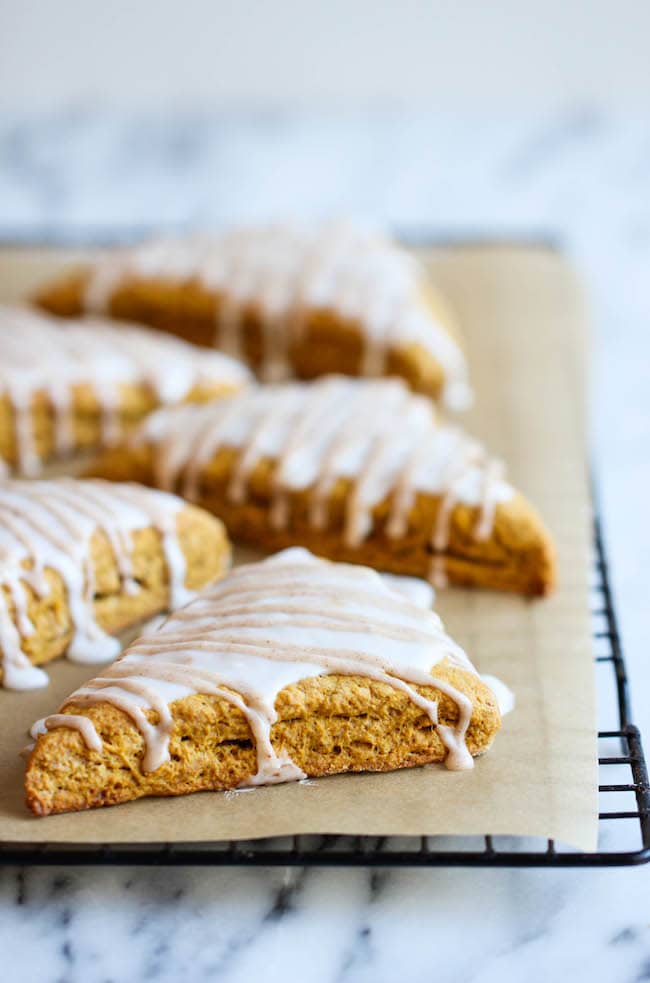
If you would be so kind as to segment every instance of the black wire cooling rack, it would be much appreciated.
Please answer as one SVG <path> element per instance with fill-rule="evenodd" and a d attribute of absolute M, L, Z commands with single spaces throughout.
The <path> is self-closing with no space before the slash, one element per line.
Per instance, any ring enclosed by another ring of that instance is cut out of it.
<path fill-rule="evenodd" d="M 0 843 L 0 864 L 97 864 L 241 866 L 385 866 L 423 868 L 441 866 L 512 867 L 580 867 L 634 865 L 650 861 L 650 787 L 640 734 L 631 721 L 627 676 L 612 599 L 600 524 L 596 520 L 594 535 L 594 566 L 592 590 L 593 633 L 599 697 L 599 719 L 606 727 L 599 731 L 599 849 L 592 853 L 578 852 L 555 844 L 553 840 L 506 837 L 428 837 L 296 836 L 250 841 L 228 841 L 193 844 L 129 844 L 93 845 Z"/>

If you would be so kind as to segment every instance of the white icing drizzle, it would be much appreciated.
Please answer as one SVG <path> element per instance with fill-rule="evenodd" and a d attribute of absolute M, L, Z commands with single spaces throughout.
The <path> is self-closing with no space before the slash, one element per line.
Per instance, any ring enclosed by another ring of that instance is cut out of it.
<path fill-rule="evenodd" d="M 96 531 L 103 531 L 111 544 L 125 588 L 136 591 L 131 562 L 133 532 L 152 526 L 160 532 L 170 583 L 170 607 L 179 606 L 196 595 L 185 588 L 185 559 L 177 538 L 177 515 L 185 504 L 174 496 L 135 485 L 61 478 L 49 481 L 6 481 L 0 484 L 0 656 L 4 686 L 11 689 L 30 689 L 47 685 L 46 673 L 32 665 L 24 649 L 24 642 L 35 630 L 28 613 L 27 586 L 39 597 L 47 597 L 50 589 L 45 570 L 56 571 L 64 581 L 74 632 L 66 654 L 72 661 L 87 663 L 107 661 L 116 656 L 120 649 L 119 641 L 106 633 L 96 622 L 93 608 L 94 588 L 90 542 Z M 15 609 L 15 620 L 10 613 L 10 599 Z"/>
<path fill-rule="evenodd" d="M 252 786 L 306 778 L 305 774 L 271 740 L 271 729 L 277 719 L 276 698 L 283 689 L 302 680 L 327 674 L 355 675 L 380 681 L 407 695 L 430 719 L 447 749 L 446 764 L 451 769 L 470 769 L 473 763 L 464 740 L 472 712 L 472 700 L 435 674 L 435 666 L 442 662 L 475 674 L 475 670 L 462 649 L 447 636 L 438 616 L 424 607 L 422 593 L 416 605 L 389 581 L 369 568 L 321 561 L 302 548 L 291 548 L 261 562 L 238 567 L 227 578 L 203 592 L 195 601 L 171 615 L 158 631 L 141 637 L 99 677 L 74 692 L 62 706 L 89 706 L 106 701 L 129 715 L 145 739 L 143 772 L 154 771 L 170 759 L 169 740 L 173 729 L 172 702 L 197 693 L 218 696 L 236 706 L 248 720 L 256 748 L 257 770 L 243 785 Z M 421 695 L 415 687 L 432 686 L 452 699 L 458 707 L 458 719 L 454 726 L 439 725 L 437 702 Z M 62 726 L 81 729 L 79 719 L 84 719 L 82 735 L 89 748 L 102 741 L 94 728 L 89 734 L 88 718 L 63 714 L 47 719 L 45 727 Z M 42 721 L 31 733 L 43 733 Z M 155 711 L 155 723 L 149 719 L 148 711 Z"/>
<path fill-rule="evenodd" d="M 501 716 L 504 716 L 513 711 L 516 703 L 515 695 L 505 683 L 497 677 L 487 674 L 481 674 L 481 679 L 492 691 L 497 700 L 497 702 Z"/>
<path fill-rule="evenodd" d="M 407 533 L 410 513 L 419 492 L 441 497 L 431 541 L 432 560 L 428 578 L 442 587 L 454 509 L 459 503 L 479 509 L 475 532 L 476 538 L 489 538 L 497 505 L 511 498 L 514 490 L 501 479 L 501 465 L 489 458 L 483 447 L 457 427 L 439 424 L 430 401 L 409 391 L 401 379 L 363 380 L 330 375 L 314 382 L 252 388 L 211 405 L 164 410 L 150 416 L 133 438 L 135 443 L 150 444 L 154 450 L 155 483 L 163 489 L 178 490 L 188 500 L 200 500 L 200 470 L 223 448 L 236 448 L 238 455 L 227 494 L 232 503 L 243 504 L 247 499 L 249 479 L 259 461 L 271 458 L 275 463 L 269 521 L 276 529 L 286 528 L 289 516 L 288 493 L 307 489 L 311 491 L 310 521 L 315 528 L 327 527 L 328 503 L 334 483 L 341 477 L 350 481 L 343 535 L 346 546 L 357 548 L 371 532 L 374 524 L 373 509 L 386 498 L 390 498 L 390 511 L 385 527 L 386 534 L 397 541 Z"/>
<path fill-rule="evenodd" d="M 425 610 L 431 610 L 435 600 L 435 592 L 430 584 L 422 579 L 415 577 L 382 573 L 382 579 L 390 588 L 402 594 L 413 604 Z"/>
<path fill-rule="evenodd" d="M 46 733 L 51 729 L 62 727 L 72 727 L 79 731 L 87 747 L 91 750 L 101 752 L 103 744 L 91 720 L 80 715 L 53 714 L 38 721 L 30 728 L 30 736 L 36 740 L 41 735 Z"/>
<path fill-rule="evenodd" d="M 262 330 L 261 377 L 266 381 L 278 382 L 291 376 L 290 346 L 300 342 L 308 311 L 326 309 L 360 328 L 363 341 L 360 375 L 384 376 L 389 353 L 416 342 L 441 365 L 445 378 L 442 400 L 451 409 L 464 409 L 471 400 L 464 355 L 457 342 L 426 306 L 422 293 L 423 274 L 413 257 L 386 238 L 346 223 L 331 223 L 316 227 L 277 225 L 238 229 L 218 236 L 160 240 L 110 254 L 93 266 L 84 297 L 86 311 L 107 313 L 114 291 L 131 280 L 154 279 L 182 282 L 196 281 L 219 297 L 215 344 L 225 351 L 241 356 L 243 348 L 243 320 L 248 309 L 255 308 Z"/>
<path fill-rule="evenodd" d="M 73 386 L 84 384 L 90 385 L 100 405 L 102 413 L 102 444 L 115 443 L 121 437 L 119 423 L 120 385 L 143 384 L 151 389 L 158 403 L 165 405 L 183 401 L 195 385 L 220 383 L 233 388 L 246 383 L 251 375 L 244 366 L 219 352 L 206 352 L 170 336 L 137 326 L 118 326 L 106 320 L 88 318 L 81 322 L 50 317 L 28 308 L 0 306 L 0 396 L 7 396 L 14 413 L 19 472 L 32 476 L 39 473 L 42 463 L 37 453 L 31 411 L 36 393 L 44 393 L 54 408 L 56 453 L 60 456 L 68 453 L 75 447 L 71 413 Z"/>

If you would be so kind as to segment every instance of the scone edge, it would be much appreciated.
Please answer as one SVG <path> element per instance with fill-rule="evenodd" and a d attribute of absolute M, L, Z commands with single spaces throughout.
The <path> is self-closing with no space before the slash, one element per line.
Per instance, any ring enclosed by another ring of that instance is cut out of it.
<path fill-rule="evenodd" d="M 105 743 L 103 752 L 88 751 L 78 731 L 59 727 L 39 737 L 29 759 L 25 780 L 26 800 L 31 811 L 38 816 L 115 804 L 151 795 L 163 796 L 232 789 L 245 782 L 255 772 L 255 754 L 247 721 L 233 705 L 214 697 L 194 695 L 171 704 L 175 726 L 170 745 L 171 760 L 149 776 L 139 769 L 145 742 L 129 716 L 107 703 L 84 707 L 67 706 L 66 711 L 90 716 Z M 311 778 L 348 772 L 388 771 L 442 761 L 447 752 L 429 720 L 405 695 L 386 685 L 361 677 L 331 676 L 306 679 L 283 690 L 275 703 L 279 718 L 272 731 L 273 745 L 286 751 Z M 502 721 L 493 693 L 476 675 L 442 664 L 433 671 L 473 700 L 473 713 L 467 737 L 468 748 L 474 757 L 487 751 Z M 453 724 L 457 718 L 456 704 L 437 690 L 433 687 L 416 687 L 421 693 L 438 699 L 441 724 Z M 112 757 L 113 767 L 106 767 L 106 753 Z"/>

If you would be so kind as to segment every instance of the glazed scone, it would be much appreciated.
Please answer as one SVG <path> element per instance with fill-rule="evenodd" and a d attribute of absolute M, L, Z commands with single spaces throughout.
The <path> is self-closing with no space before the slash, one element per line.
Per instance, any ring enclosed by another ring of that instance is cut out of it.
<path fill-rule="evenodd" d="M 203 401 L 229 393 L 249 382 L 250 373 L 241 363 L 216 351 L 210 353 L 148 328 L 120 325 L 97 317 L 69 322 L 23 307 L 0 306 L 0 467 L 31 476 L 40 473 L 44 463 L 83 450 L 94 450 L 117 441 L 155 407 L 186 401 Z"/>
<path fill-rule="evenodd" d="M 302 549 L 290 549 L 262 562 L 240 567 L 168 619 L 160 629 L 136 640 L 114 664 L 70 696 L 58 713 L 37 723 L 31 731 L 36 740 L 26 771 L 27 804 L 37 816 L 113 804 L 151 795 L 174 795 L 290 781 L 345 772 L 384 771 L 442 761 L 454 770 L 473 767 L 472 756 L 486 752 L 502 722 L 496 696 L 477 674 L 464 652 L 446 634 L 439 617 L 371 569 L 322 561 Z"/>
<path fill-rule="evenodd" d="M 230 562 L 230 547 L 221 521 L 172 495 L 133 485 L 61 478 L 50 481 L 5 481 L 0 483 L 0 684 L 11 689 L 29 689 L 47 685 L 47 675 L 37 667 L 63 654 L 82 663 L 106 662 L 117 656 L 121 646 L 113 634 L 148 617 L 190 601 L 198 590 L 226 573 Z"/>
<path fill-rule="evenodd" d="M 333 559 L 362 563 L 386 571 L 429 578 L 439 587 L 447 583 L 489 587 L 535 595 L 549 593 L 554 583 L 554 556 L 551 541 L 534 509 L 502 477 L 502 467 L 458 427 L 439 422 L 430 400 L 410 392 L 400 380 L 364 380 L 329 377 L 314 382 L 252 388 L 212 405 L 162 411 L 151 416 L 126 444 L 103 456 L 91 468 L 92 474 L 113 480 L 135 480 L 178 493 L 221 517 L 233 538 L 272 550 L 298 544 Z"/>
<path fill-rule="evenodd" d="M 330 373 L 370 376 L 395 375 L 404 378 L 413 389 L 434 397 L 452 409 L 464 408 L 470 399 L 465 358 L 451 313 L 413 257 L 388 239 L 339 222 L 312 228 L 286 225 L 239 229 L 219 236 L 157 241 L 130 249 L 111 252 L 94 265 L 74 271 L 42 289 L 35 297 L 36 303 L 55 314 L 70 316 L 91 312 L 146 323 L 202 345 L 214 345 L 231 354 L 244 357 L 267 382 L 292 377 L 310 378 Z"/>

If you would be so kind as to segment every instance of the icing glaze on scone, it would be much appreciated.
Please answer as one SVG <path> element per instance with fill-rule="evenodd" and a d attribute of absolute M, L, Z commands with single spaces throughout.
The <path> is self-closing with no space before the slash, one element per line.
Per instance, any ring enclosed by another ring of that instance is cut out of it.
<path fill-rule="evenodd" d="M 287 493 L 311 488 L 310 522 L 317 529 L 327 525 L 329 496 L 337 479 L 344 478 L 353 483 L 346 505 L 344 539 L 347 546 L 356 547 L 372 532 L 374 507 L 388 496 L 393 496 L 385 533 L 397 540 L 407 532 L 409 513 L 418 491 L 442 496 L 431 543 L 433 551 L 430 578 L 441 587 L 444 583 L 444 558 L 454 506 L 459 503 L 480 508 L 479 518 L 474 533 L 476 540 L 490 537 L 496 505 L 512 497 L 513 489 L 501 479 L 502 465 L 488 457 L 483 447 L 456 426 L 439 424 L 430 401 L 413 393 L 399 380 L 361 380 L 335 376 L 309 384 L 299 383 L 254 388 L 207 406 L 189 406 L 153 414 L 138 432 L 133 441 L 153 446 L 156 485 L 167 490 L 178 489 L 188 501 L 198 498 L 201 471 L 221 448 L 235 448 L 239 453 L 226 496 L 235 504 L 246 503 L 250 477 L 259 461 L 269 458 L 275 462 L 270 521 L 275 528 L 284 528 L 288 518 Z"/>
<path fill-rule="evenodd" d="M 473 763 L 464 739 L 472 714 L 472 700 L 435 674 L 435 666 L 443 662 L 475 675 L 475 670 L 462 649 L 447 636 L 438 615 L 411 601 L 375 571 L 362 567 L 321 561 L 304 549 L 292 548 L 261 562 L 236 568 L 225 580 L 206 590 L 189 605 L 171 615 L 158 631 L 142 636 L 100 676 L 74 692 L 63 705 L 77 708 L 107 702 L 129 715 L 146 740 L 142 771 L 153 772 L 169 759 L 169 741 L 173 727 L 171 703 L 197 693 L 221 697 L 238 708 L 247 718 L 256 746 L 257 772 L 242 784 L 255 785 L 302 779 L 306 776 L 285 753 L 276 751 L 271 741 L 271 729 L 276 719 L 275 701 L 281 690 L 303 679 L 329 674 L 358 676 L 380 681 L 402 692 L 428 716 L 447 749 L 446 764 L 451 769 L 470 769 Z M 65 712 L 39 721 L 32 730 L 33 737 L 58 726 L 77 728 L 90 749 L 101 747 L 101 739 L 89 718 Z M 454 725 L 438 725 L 438 704 L 417 691 L 422 686 L 434 687 L 454 701 L 459 711 Z"/>
<path fill-rule="evenodd" d="M 4 481 L 0 485 L 0 666 L 3 672 L 3 685 L 12 689 L 35 689 L 48 683 L 47 674 L 32 664 L 23 650 L 23 642 L 36 630 L 29 616 L 27 587 L 41 598 L 50 592 L 46 571 L 55 571 L 63 580 L 73 625 L 73 637 L 66 654 L 74 661 L 88 663 L 107 661 L 118 654 L 121 644 L 96 623 L 93 608 L 93 568 L 90 544 L 94 533 L 103 531 L 114 553 L 121 579 L 127 592 L 136 592 L 131 560 L 133 532 L 153 526 L 160 533 L 168 572 L 171 607 L 185 603 L 196 595 L 184 587 L 186 562 L 178 540 L 176 520 L 185 503 L 174 496 L 135 485 L 122 485 L 99 481 L 63 479 L 48 481 Z M 16 617 L 11 617 L 10 602 Z"/>
<path fill-rule="evenodd" d="M 243 351 L 243 325 L 246 307 L 253 304 L 262 322 L 262 376 L 265 381 L 279 381 L 291 376 L 290 347 L 302 334 L 307 310 L 329 310 L 359 328 L 363 341 L 360 375 L 375 376 L 385 375 L 389 351 L 417 343 L 442 367 L 445 378 L 442 400 L 450 409 L 463 409 L 471 399 L 464 356 L 457 342 L 426 306 L 422 297 L 423 274 L 414 258 L 385 238 L 344 223 L 333 223 L 314 228 L 280 225 L 235 230 L 218 236 L 156 241 L 102 258 L 92 269 L 84 294 L 84 309 L 98 313 L 109 311 L 112 294 L 122 285 L 138 278 L 198 283 L 225 298 L 218 308 L 215 342 L 222 350 L 240 357 Z"/>
<path fill-rule="evenodd" d="M 119 438 L 120 385 L 143 384 L 152 389 L 158 403 L 163 405 L 183 401 L 195 386 L 221 384 L 229 388 L 238 388 L 251 377 L 244 366 L 220 352 L 206 352 L 167 335 L 136 326 L 117 326 L 110 321 L 94 318 L 67 321 L 21 307 L 0 306 L 0 395 L 8 398 L 13 411 L 19 472 L 32 476 L 38 472 L 42 463 L 36 450 L 32 413 L 35 394 L 44 393 L 53 407 L 56 451 L 59 456 L 68 453 L 74 448 L 73 412 L 74 406 L 73 386 L 88 385 L 101 406 L 102 443 L 106 446 Z"/>

